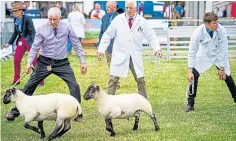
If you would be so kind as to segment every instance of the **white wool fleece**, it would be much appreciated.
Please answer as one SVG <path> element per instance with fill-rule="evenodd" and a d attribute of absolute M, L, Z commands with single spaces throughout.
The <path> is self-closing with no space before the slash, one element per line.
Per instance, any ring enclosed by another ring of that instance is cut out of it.
<path fill-rule="evenodd" d="M 55 93 L 44 95 L 31 96 L 25 95 L 22 91 L 18 90 L 16 90 L 15 100 L 16 104 L 16 106 L 19 110 L 21 115 L 25 118 L 25 122 L 33 121 L 48 120 L 63 119 L 67 118 L 74 119 L 77 115 L 82 113 L 82 110 L 80 105 L 78 101 L 73 97 L 69 95 L 57 93 Z"/>

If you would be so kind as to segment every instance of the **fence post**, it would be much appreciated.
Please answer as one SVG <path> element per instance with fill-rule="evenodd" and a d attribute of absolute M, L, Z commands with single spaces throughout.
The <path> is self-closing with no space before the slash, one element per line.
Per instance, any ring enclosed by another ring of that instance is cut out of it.
<path fill-rule="evenodd" d="M 169 26 L 167 33 L 167 56 L 168 60 L 172 59 L 170 57 L 170 43 L 169 32 L 170 28 Z"/>

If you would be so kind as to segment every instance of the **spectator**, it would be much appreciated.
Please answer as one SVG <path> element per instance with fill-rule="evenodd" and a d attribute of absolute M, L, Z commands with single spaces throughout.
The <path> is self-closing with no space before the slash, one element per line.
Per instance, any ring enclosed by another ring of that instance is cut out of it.
<path fill-rule="evenodd" d="M 38 83 L 50 75 L 54 74 L 58 76 L 66 82 L 70 90 L 70 94 L 74 97 L 81 103 L 80 88 L 76 81 L 73 71 L 69 64 L 70 63 L 67 57 L 67 43 L 69 38 L 72 43 L 77 56 L 80 58 L 80 70 L 82 74 L 86 74 L 85 56 L 80 43 L 73 30 L 67 24 L 60 21 L 61 17 L 61 13 L 60 9 L 56 7 L 51 7 L 48 12 L 48 19 L 49 21 L 41 25 L 38 29 L 30 52 L 28 56 L 27 64 L 25 70 L 26 73 L 29 73 L 31 69 L 31 65 L 35 57 L 40 49 L 41 49 L 40 55 L 38 59 L 38 63 L 35 68 L 33 75 L 31 75 L 28 81 L 23 90 L 24 93 L 28 95 L 32 95 L 37 87 Z M 11 110 L 11 112 L 7 114 L 6 118 L 9 120 L 14 120 L 20 113 L 16 107 Z M 79 115 L 73 120 L 77 121 L 81 121 L 83 115 Z"/>
<path fill-rule="evenodd" d="M 56 3 L 56 7 L 60 9 L 61 11 L 61 15 L 62 19 L 63 19 L 67 18 L 67 13 L 66 9 L 62 6 L 63 4 L 61 1 L 57 1 Z"/>
<path fill-rule="evenodd" d="M 31 18 L 23 14 L 24 9 L 22 3 L 16 2 L 12 5 L 12 11 L 15 18 L 14 19 L 14 31 L 10 39 L 6 45 L 4 46 L 8 47 L 14 43 L 16 39 L 16 47 L 14 57 L 14 77 L 12 85 L 17 82 L 20 78 L 21 64 L 22 59 L 26 50 L 29 52 L 35 37 L 35 30 L 33 22 Z M 37 57 L 36 55 L 32 63 L 35 65 L 37 61 Z M 20 84 L 20 82 L 19 81 L 16 85 Z M 42 84 L 43 86 L 43 81 Z"/>
<path fill-rule="evenodd" d="M 105 15 L 105 11 L 101 9 L 101 8 L 100 4 L 96 3 L 95 5 L 95 9 L 93 10 L 92 10 L 90 18 L 93 19 L 103 19 L 101 18 Z"/>
<path fill-rule="evenodd" d="M 32 9 L 32 7 L 30 7 L 30 1 L 24 1 L 23 4 L 23 6 L 25 10 L 30 9 Z"/>
<path fill-rule="evenodd" d="M 84 26 L 86 23 L 84 15 L 80 12 L 79 5 L 80 4 L 76 3 L 72 6 L 72 11 L 73 12 L 69 13 L 68 18 L 68 20 L 71 26 L 76 34 L 77 37 L 80 41 L 81 42 L 84 37 L 85 39 Z M 68 52 L 72 51 L 71 50 L 71 45 L 68 49 Z"/>
<path fill-rule="evenodd" d="M 178 5 L 175 7 L 177 8 L 175 8 L 181 18 L 183 16 L 183 12 L 184 10 L 181 4 L 181 2 L 178 2 Z"/>
<path fill-rule="evenodd" d="M 108 94 L 115 94 L 118 82 L 120 77 L 127 77 L 129 68 L 133 74 L 134 78 L 137 83 L 138 93 L 147 98 L 146 86 L 144 78 L 143 55 L 143 49 L 142 42 L 145 37 L 150 44 L 150 45 L 154 50 L 156 55 L 162 56 L 161 50 L 156 34 L 152 28 L 147 24 L 147 20 L 141 16 L 137 14 L 136 10 L 137 6 L 136 1 L 126 1 L 125 5 L 126 7 L 126 12 L 117 16 L 111 23 L 106 31 L 103 35 L 100 42 L 98 50 L 98 59 L 101 60 L 102 56 L 107 49 L 109 45 L 111 40 L 114 39 L 110 68 L 110 79 L 108 83 Z"/>
<path fill-rule="evenodd" d="M 229 4 L 227 7 L 227 18 L 231 18 L 232 6 L 232 4 Z"/>
<path fill-rule="evenodd" d="M 221 18 L 223 15 L 222 11 L 218 6 L 216 9 L 216 13 L 219 18 Z"/>
<path fill-rule="evenodd" d="M 124 10 L 117 5 L 116 10 L 119 14 L 124 13 Z"/>
<path fill-rule="evenodd" d="M 191 38 L 188 59 L 188 82 L 193 84 L 189 88 L 188 99 L 188 103 L 185 109 L 185 113 L 194 110 L 195 101 L 196 93 L 197 95 L 198 80 L 201 74 L 208 70 L 212 65 L 215 65 L 218 71 L 219 79 L 224 80 L 227 85 L 230 92 L 236 104 L 236 87 L 233 78 L 232 79 L 230 68 L 228 56 L 228 40 L 225 28 L 221 25 L 217 23 L 219 17 L 215 13 L 211 12 L 207 12 L 204 16 L 203 20 L 204 24 L 200 25 L 194 32 Z"/>
<path fill-rule="evenodd" d="M 228 13 L 227 15 L 228 7 L 228 5 L 225 5 L 225 10 L 224 8 L 222 17 L 227 18 Z"/>

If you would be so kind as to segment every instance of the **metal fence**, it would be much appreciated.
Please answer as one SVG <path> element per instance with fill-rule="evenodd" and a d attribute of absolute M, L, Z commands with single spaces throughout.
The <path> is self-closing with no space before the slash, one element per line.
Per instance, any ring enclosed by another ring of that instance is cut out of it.
<path fill-rule="evenodd" d="M 163 58 L 165 58 L 169 60 L 182 60 L 187 59 L 190 40 L 190 38 L 193 32 L 197 27 L 198 26 L 169 26 L 171 27 L 167 28 L 153 27 L 159 39 L 160 44 L 163 51 Z M 236 58 L 236 24 L 232 21 L 221 21 L 222 24 L 222 22 L 226 22 L 227 23 L 222 26 L 224 26 L 227 32 L 229 42 L 229 57 L 232 58 Z M 3 23 L 1 23 L 1 27 L 2 25 L 0 37 L 1 35 L 1 50 L 10 38 L 13 32 L 14 26 L 13 21 L 7 21 Z M 145 41 L 143 42 L 144 48 L 144 53 L 145 57 L 149 57 L 150 59 L 154 58 L 154 54 L 152 50 L 146 42 Z M 186 22 L 190 23 L 191 22 L 200 22 L 200 20 L 189 21 L 179 20 L 174 20 L 170 21 L 166 21 L 171 23 L 173 25 L 173 23 L 177 21 Z"/>

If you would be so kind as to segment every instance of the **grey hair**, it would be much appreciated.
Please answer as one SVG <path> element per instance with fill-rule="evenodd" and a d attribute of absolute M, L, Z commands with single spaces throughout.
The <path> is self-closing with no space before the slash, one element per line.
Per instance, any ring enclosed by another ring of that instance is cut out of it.
<path fill-rule="evenodd" d="M 106 5 L 107 4 L 109 3 L 110 4 L 111 2 L 112 6 L 116 7 L 117 5 L 118 4 L 114 1 L 107 1 Z"/>
<path fill-rule="evenodd" d="M 61 10 L 59 8 L 55 7 L 51 7 L 48 11 L 48 17 L 54 16 L 53 17 L 57 16 L 61 17 Z"/>
<path fill-rule="evenodd" d="M 130 3 L 132 3 L 136 9 L 137 7 L 137 2 L 135 1 L 129 1 L 129 0 L 125 2 L 125 6 Z"/>

